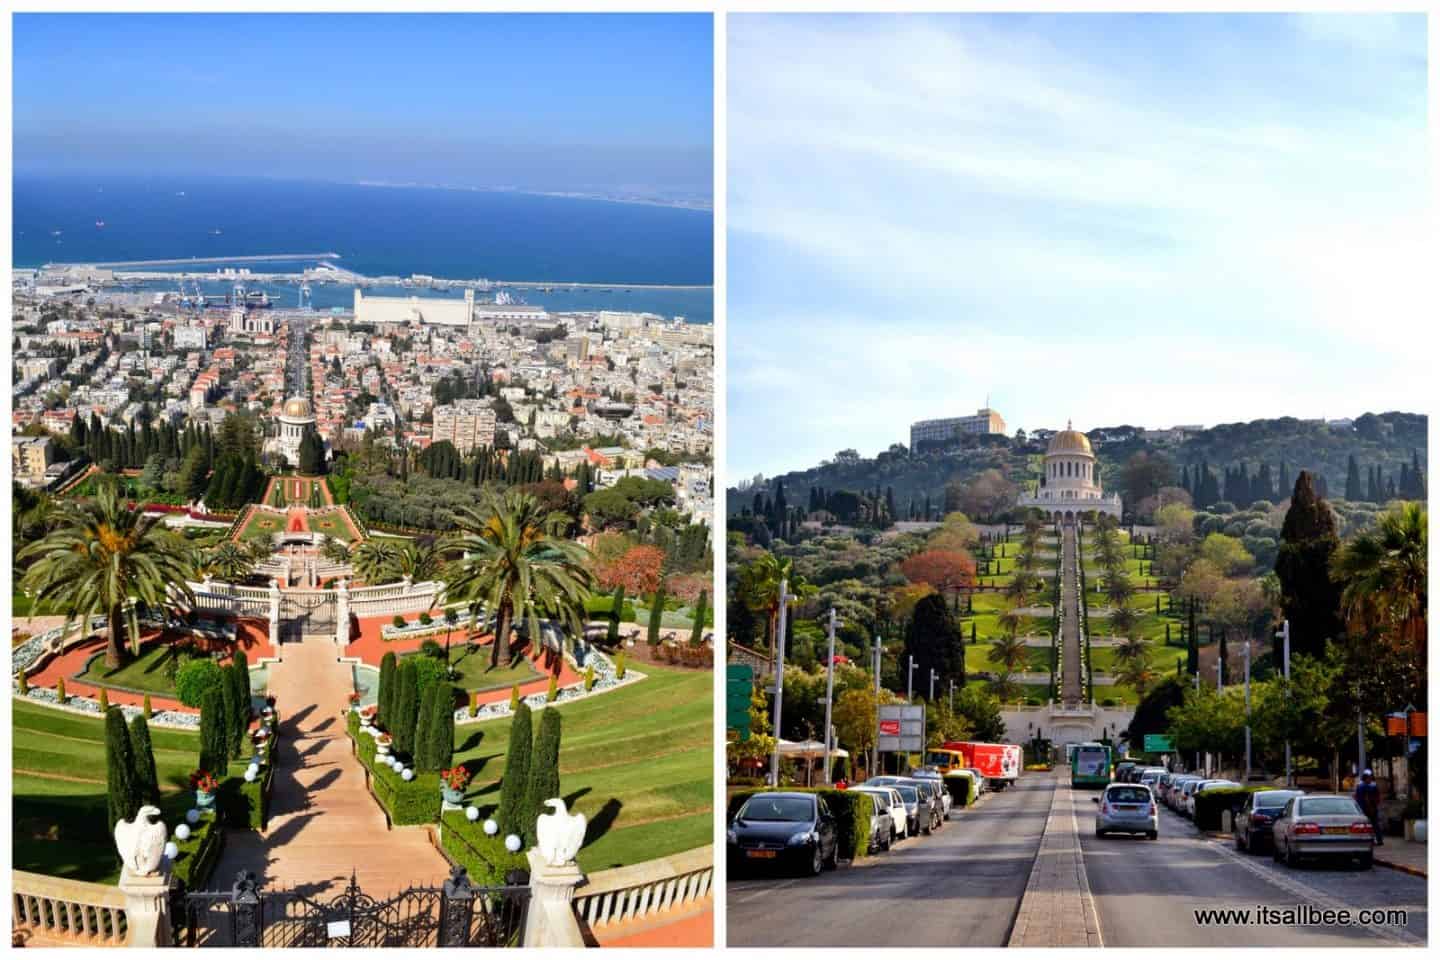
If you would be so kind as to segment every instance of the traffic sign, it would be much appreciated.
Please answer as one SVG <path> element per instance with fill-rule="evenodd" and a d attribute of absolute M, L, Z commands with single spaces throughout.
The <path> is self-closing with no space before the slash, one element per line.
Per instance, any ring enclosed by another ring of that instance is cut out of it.
<path fill-rule="evenodd" d="M 878 732 L 877 749 L 882 752 L 920 752 L 924 750 L 925 736 L 925 704 L 916 705 L 904 704 L 883 704 L 878 707 Z"/>
<path fill-rule="evenodd" d="M 726 676 L 727 682 L 726 691 L 727 730 L 735 731 L 740 742 L 748 740 L 750 733 L 750 707 L 753 690 L 754 676 L 753 668 L 746 664 L 728 664 Z"/>
<path fill-rule="evenodd" d="M 1144 750 L 1148 753 L 1164 753 L 1173 752 L 1174 748 L 1171 735 L 1144 734 Z"/>

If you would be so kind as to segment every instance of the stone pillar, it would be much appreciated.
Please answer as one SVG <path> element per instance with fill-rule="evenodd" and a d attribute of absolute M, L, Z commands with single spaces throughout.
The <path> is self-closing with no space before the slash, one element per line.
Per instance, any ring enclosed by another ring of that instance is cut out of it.
<path fill-rule="evenodd" d="M 523 947 L 584 947 L 585 943 L 573 910 L 572 904 L 576 887 L 584 880 L 584 875 L 573 861 L 560 866 L 551 866 L 535 847 L 527 852 L 530 869 L 530 884 L 531 894 L 527 912 Z"/>
<path fill-rule="evenodd" d="M 349 641 L 349 619 L 350 615 L 348 582 L 343 576 L 336 584 L 336 642 L 342 653 Z"/>
<path fill-rule="evenodd" d="M 278 581 L 272 577 L 269 589 L 269 642 L 274 652 L 278 657 L 280 648 L 279 637 L 281 594 Z"/>
<path fill-rule="evenodd" d="M 124 895 L 129 935 L 127 946 L 138 948 L 168 947 L 173 945 L 169 907 L 171 880 L 168 863 L 155 874 L 140 876 L 131 873 L 129 867 L 123 867 L 118 887 Z"/>

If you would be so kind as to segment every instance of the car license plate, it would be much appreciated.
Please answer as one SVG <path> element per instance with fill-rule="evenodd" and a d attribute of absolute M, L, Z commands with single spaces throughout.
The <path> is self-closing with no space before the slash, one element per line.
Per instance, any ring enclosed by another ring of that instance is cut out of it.
<path fill-rule="evenodd" d="M 776 858 L 777 852 L 772 850 L 751 850 L 747 852 L 747 857 L 751 858 L 768 859 Z"/>
<path fill-rule="evenodd" d="M 1341 826 L 1331 826 L 1323 828 L 1323 832 L 1326 834 L 1335 835 L 1337 834 L 1342 835 L 1349 833 L 1349 828 Z"/>
<path fill-rule="evenodd" d="M 1136 811 L 1141 808 L 1134 805 L 1120 805 L 1116 808 L 1121 811 L 1131 812 Z"/>

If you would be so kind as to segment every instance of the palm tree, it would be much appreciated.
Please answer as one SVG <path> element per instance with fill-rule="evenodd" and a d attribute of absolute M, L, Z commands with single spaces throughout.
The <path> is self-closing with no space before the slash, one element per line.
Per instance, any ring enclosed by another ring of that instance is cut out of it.
<path fill-rule="evenodd" d="M 768 552 L 741 569 L 737 590 L 743 602 L 752 610 L 766 615 L 770 657 L 774 659 L 779 609 L 779 589 L 782 581 L 786 582 L 788 592 L 800 599 L 818 593 L 818 588 L 810 585 L 804 576 L 795 572 L 793 558 L 787 558 Z"/>
<path fill-rule="evenodd" d="M 336 563 L 347 564 L 351 561 L 352 552 L 348 543 L 342 540 L 332 537 L 328 537 L 322 549 L 322 554 L 326 559 Z"/>
<path fill-rule="evenodd" d="M 1003 693 L 1009 691 L 1011 678 L 1028 660 L 1028 649 L 1024 641 L 1012 634 L 994 641 L 987 656 L 988 661 L 1001 667 L 1001 678 L 997 684 Z"/>
<path fill-rule="evenodd" d="M 1125 637 L 1132 633 L 1139 624 L 1139 613 L 1129 606 L 1117 606 L 1112 609 L 1108 617 L 1108 624 L 1112 636 L 1119 637 Z"/>
<path fill-rule="evenodd" d="M 1027 607 L 1035 586 L 1034 580 L 1028 575 L 1016 573 L 1006 589 L 1006 597 L 1014 601 L 1016 607 Z"/>
<path fill-rule="evenodd" d="M 269 558 L 274 551 L 270 539 L 266 537 L 247 539 L 240 545 L 242 550 L 252 563 L 259 563 Z"/>
<path fill-rule="evenodd" d="M 444 565 L 444 552 L 431 537 L 406 543 L 398 552 L 393 563 L 393 571 L 402 577 L 407 577 L 416 582 L 435 579 L 440 576 Z"/>
<path fill-rule="evenodd" d="M 1134 688 L 1142 699 L 1155 676 L 1146 660 L 1132 660 L 1124 662 L 1115 675 L 1117 680 Z"/>
<path fill-rule="evenodd" d="M 399 550 L 392 542 L 370 539 L 363 542 L 351 551 L 351 564 L 356 573 L 367 583 L 372 584 L 382 583 L 391 578 L 400 554 Z"/>
<path fill-rule="evenodd" d="M 1105 576 L 1104 590 L 1113 607 L 1127 606 L 1128 600 L 1134 595 L 1134 588 L 1127 577 L 1117 574 Z"/>
<path fill-rule="evenodd" d="M 1120 643 L 1114 648 L 1116 660 L 1122 664 L 1127 664 L 1134 661 L 1148 663 L 1149 657 L 1149 644 L 1141 635 L 1133 634 L 1124 637 Z"/>
<path fill-rule="evenodd" d="M 1345 544 L 1332 559 L 1332 577 L 1342 585 L 1341 608 L 1349 622 L 1361 632 L 1375 631 L 1385 635 L 1394 643 L 1412 645 L 1423 657 L 1427 633 L 1427 592 L 1428 510 L 1422 502 L 1406 502 L 1381 514 L 1374 527 Z"/>
<path fill-rule="evenodd" d="M 480 603 L 498 617 L 491 664 L 509 660 L 509 634 L 516 621 L 524 621 L 530 637 L 539 642 L 541 615 L 557 618 L 577 636 L 583 631 L 584 605 L 595 580 L 588 566 L 591 554 L 582 545 L 562 537 L 570 519 L 561 512 L 547 512 L 533 496 L 509 489 L 503 494 L 487 493 L 484 513 L 469 507 L 457 510 L 455 520 L 462 534 L 451 543 L 462 552 L 462 559 L 447 567 L 447 599 Z"/>
<path fill-rule="evenodd" d="M 57 527 L 41 539 L 23 548 L 16 556 L 17 563 L 29 565 L 22 582 L 38 603 L 47 602 L 66 611 L 66 625 L 82 617 L 87 627 L 91 616 L 102 613 L 108 621 L 107 666 L 115 669 L 125 662 L 124 632 L 127 626 L 133 639 L 139 637 L 138 603 L 160 608 L 180 599 L 193 602 L 193 593 L 186 581 L 194 573 L 187 546 L 140 508 L 128 509 L 113 488 L 103 488 L 89 501 L 63 504 L 56 512 Z"/>
<path fill-rule="evenodd" d="M 239 581 L 247 577 L 253 569 L 253 562 L 246 550 L 231 540 L 225 540 L 215 547 L 205 556 L 200 569 L 201 574 L 208 574 L 227 581 Z"/>
<path fill-rule="evenodd" d="M 455 609 L 446 607 L 443 617 L 446 624 L 445 659 L 447 679 L 453 679 L 454 670 L 450 659 L 450 643 L 451 635 L 460 617 Z"/>

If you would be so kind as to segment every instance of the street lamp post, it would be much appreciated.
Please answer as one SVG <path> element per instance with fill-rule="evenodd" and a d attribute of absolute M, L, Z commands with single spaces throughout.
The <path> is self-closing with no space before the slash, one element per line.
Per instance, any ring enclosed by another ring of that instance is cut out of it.
<path fill-rule="evenodd" d="M 955 685 L 953 678 L 949 680 L 949 710 L 953 715 L 954 709 L 953 703 Z"/>
<path fill-rule="evenodd" d="M 1248 784 L 1250 779 L 1252 759 L 1251 748 L 1251 734 L 1250 663 L 1251 655 L 1249 639 L 1247 638 L 1243 648 L 1245 672 L 1244 691 L 1246 716 L 1245 733 L 1245 771 L 1244 782 Z"/>
<path fill-rule="evenodd" d="M 874 669 L 873 673 L 875 700 L 877 711 L 877 723 L 881 688 L 880 677 L 882 665 L 882 639 L 878 631 L 875 636 L 874 655 Z M 878 768 L 878 731 L 876 731 L 876 742 L 872 742 L 871 755 L 870 775 L 874 775 Z"/>
<path fill-rule="evenodd" d="M 1285 682 L 1285 695 L 1288 702 L 1290 693 L 1289 687 L 1290 675 L 1290 625 L 1287 618 L 1283 623 L 1280 633 L 1283 646 L 1283 674 Z M 1285 743 L 1285 763 L 1286 783 L 1287 787 L 1293 787 L 1292 749 L 1287 730 L 1287 735 Z"/>
<path fill-rule="evenodd" d="M 932 704 L 934 701 L 934 688 L 935 682 L 938 678 L 938 675 L 934 668 L 930 668 L 929 689 L 929 696 L 928 701 Z"/>
<path fill-rule="evenodd" d="M 830 611 L 828 633 L 827 682 L 825 704 L 825 719 L 824 782 L 828 787 L 832 781 L 831 768 L 832 732 L 831 727 L 832 713 L 835 649 L 835 635 L 837 619 L 836 609 L 832 607 Z"/>
<path fill-rule="evenodd" d="M 786 624 L 788 601 L 795 598 L 788 594 L 788 580 L 782 579 L 779 586 L 779 605 L 777 629 L 773 724 L 775 746 L 772 752 L 770 770 L 771 786 L 779 787 L 780 748 L 782 711 Z"/>
<path fill-rule="evenodd" d="M 907 686 L 907 703 L 913 702 L 913 674 L 918 666 L 914 661 L 913 655 L 908 655 Z"/>

